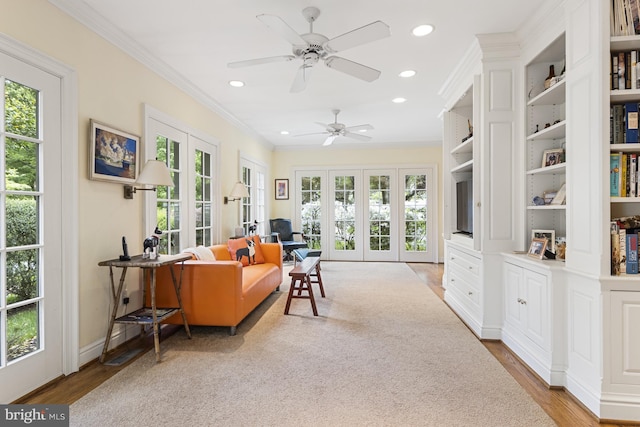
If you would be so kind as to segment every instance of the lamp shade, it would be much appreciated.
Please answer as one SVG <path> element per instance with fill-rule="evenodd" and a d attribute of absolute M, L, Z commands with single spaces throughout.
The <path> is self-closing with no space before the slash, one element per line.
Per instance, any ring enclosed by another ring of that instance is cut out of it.
<path fill-rule="evenodd" d="M 136 181 L 137 184 L 159 186 L 168 186 L 173 187 L 174 185 L 170 172 L 165 163 L 158 160 L 148 160 Z"/>
<path fill-rule="evenodd" d="M 246 187 L 243 183 L 239 181 L 235 183 L 229 196 L 229 198 L 239 199 L 242 198 L 250 197 L 250 196 Z"/>

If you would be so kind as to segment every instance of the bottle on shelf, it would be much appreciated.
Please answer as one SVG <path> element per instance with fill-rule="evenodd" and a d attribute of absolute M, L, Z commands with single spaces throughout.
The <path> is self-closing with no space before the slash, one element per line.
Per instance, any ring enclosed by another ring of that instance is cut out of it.
<path fill-rule="evenodd" d="M 555 73 L 554 66 L 552 63 L 549 67 L 549 74 L 547 78 L 546 78 L 544 82 L 544 86 L 545 90 L 551 87 L 556 82 L 555 79 Z"/>

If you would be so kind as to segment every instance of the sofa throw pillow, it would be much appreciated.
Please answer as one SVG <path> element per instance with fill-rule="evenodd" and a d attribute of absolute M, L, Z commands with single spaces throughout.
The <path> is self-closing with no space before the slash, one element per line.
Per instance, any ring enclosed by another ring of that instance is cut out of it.
<path fill-rule="evenodd" d="M 216 260 L 215 256 L 212 251 L 208 248 L 204 246 L 200 246 L 193 248 L 187 248 L 183 250 L 183 253 L 188 253 L 192 254 L 195 258 L 197 260 L 212 261 Z"/>
<path fill-rule="evenodd" d="M 232 260 L 240 261 L 244 267 L 245 266 L 256 264 L 261 264 L 265 262 L 265 260 L 261 250 L 259 236 L 245 236 L 245 237 L 233 239 L 229 239 L 227 244 Z"/>

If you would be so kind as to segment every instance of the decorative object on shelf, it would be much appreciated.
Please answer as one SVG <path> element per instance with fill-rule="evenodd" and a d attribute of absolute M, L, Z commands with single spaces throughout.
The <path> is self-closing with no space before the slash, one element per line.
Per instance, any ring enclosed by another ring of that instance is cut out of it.
<path fill-rule="evenodd" d="M 461 140 L 461 142 L 464 142 L 472 137 L 473 137 L 473 127 L 469 119 L 467 119 L 468 123 L 468 131 L 469 131 L 468 135 Z"/>
<path fill-rule="evenodd" d="M 229 196 L 225 196 L 223 200 L 224 200 L 224 204 L 228 204 L 229 201 L 237 201 L 250 196 L 246 187 L 242 182 L 239 181 L 235 183 Z"/>
<path fill-rule="evenodd" d="M 543 197 L 545 204 L 545 205 L 549 205 L 557 195 L 557 191 L 553 190 L 548 190 L 544 192 L 543 193 Z"/>
<path fill-rule="evenodd" d="M 251 234 L 255 234 L 256 230 L 257 230 L 258 222 L 257 220 L 254 220 L 254 223 L 248 227 L 249 232 L 250 236 Z"/>
<path fill-rule="evenodd" d="M 133 199 L 133 194 L 139 191 L 156 191 L 157 186 L 164 186 L 173 187 L 174 185 L 170 172 L 167 166 L 163 161 L 157 160 L 149 160 L 140 174 L 135 183 L 144 186 L 142 187 L 134 187 L 131 185 L 124 185 L 124 199 Z M 147 185 L 151 185 L 151 188 L 143 187 Z"/>
<path fill-rule="evenodd" d="M 275 200 L 289 200 L 289 179 L 275 179 Z"/>
<path fill-rule="evenodd" d="M 554 66 L 553 64 L 549 66 L 549 74 L 547 78 L 546 78 L 544 82 L 544 86 L 545 90 L 551 87 L 556 82 L 551 82 L 555 79 L 555 75 Z"/>
<path fill-rule="evenodd" d="M 556 258 L 559 259 L 563 260 L 565 259 L 566 249 L 566 238 L 564 237 L 556 237 Z"/>
<path fill-rule="evenodd" d="M 542 259 L 544 255 L 547 244 L 547 239 L 543 238 L 533 238 L 528 251 L 528 256 L 533 257 L 538 259 Z"/>
<path fill-rule="evenodd" d="M 555 230 L 533 229 L 531 235 L 532 241 L 535 239 L 547 239 L 548 243 L 547 245 L 547 249 L 555 253 L 556 251 L 555 244 L 556 240 L 555 235 Z"/>
<path fill-rule="evenodd" d="M 566 203 L 566 185 L 564 182 L 558 191 L 556 195 L 550 203 L 552 205 L 562 205 Z"/>
<path fill-rule="evenodd" d="M 91 130 L 89 156 L 89 179 L 119 183 L 134 183 L 138 175 L 138 160 L 140 145 L 140 137 L 114 128 L 91 119 L 90 124 Z"/>
<path fill-rule="evenodd" d="M 543 151 L 542 166 L 540 167 L 546 167 L 559 164 L 564 162 L 564 150 L 560 148 L 558 149 L 551 149 Z"/>
<path fill-rule="evenodd" d="M 156 226 L 153 234 L 145 239 L 143 243 L 144 250 L 143 253 L 143 259 L 156 259 L 158 256 L 158 252 L 159 239 L 162 233 L 162 231 Z"/>
<path fill-rule="evenodd" d="M 535 206 L 541 206 L 545 205 L 545 201 L 543 197 L 538 196 L 534 196 L 532 201 Z"/>

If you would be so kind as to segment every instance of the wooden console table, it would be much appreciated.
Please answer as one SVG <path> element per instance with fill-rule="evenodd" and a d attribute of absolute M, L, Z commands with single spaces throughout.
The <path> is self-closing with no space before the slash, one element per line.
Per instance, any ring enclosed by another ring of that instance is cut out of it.
<path fill-rule="evenodd" d="M 159 323 L 180 310 L 187 335 L 191 339 L 191 335 L 181 299 L 182 268 L 180 274 L 180 279 L 176 281 L 174 270 L 170 268 L 173 283 L 179 306 L 175 308 L 156 308 L 156 268 L 173 264 L 191 259 L 191 254 L 178 254 L 176 255 L 161 255 L 154 259 L 145 258 L 141 255 L 134 256 L 129 260 L 124 261 L 117 259 L 98 262 L 98 266 L 108 266 L 110 271 L 110 279 L 114 304 L 105 343 L 99 361 L 104 362 L 111 338 L 113 327 L 115 323 L 148 325 L 153 326 L 154 343 L 156 358 L 156 362 L 160 362 L 159 329 Z M 117 312 L 121 299 L 126 274 L 129 267 L 143 269 L 143 306 L 145 302 L 144 293 L 146 289 L 147 278 L 149 279 L 151 307 L 144 307 L 117 319 Z M 113 268 L 122 268 L 118 285 L 116 289 Z"/>

